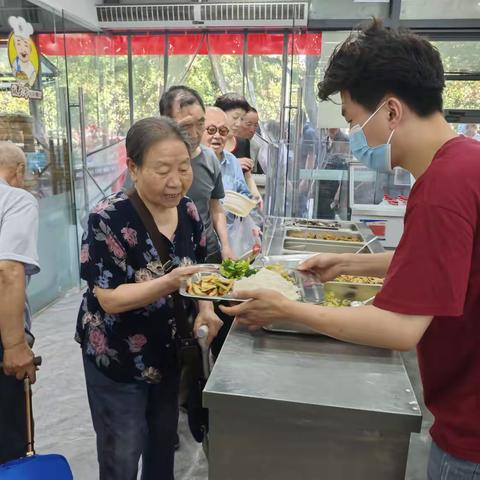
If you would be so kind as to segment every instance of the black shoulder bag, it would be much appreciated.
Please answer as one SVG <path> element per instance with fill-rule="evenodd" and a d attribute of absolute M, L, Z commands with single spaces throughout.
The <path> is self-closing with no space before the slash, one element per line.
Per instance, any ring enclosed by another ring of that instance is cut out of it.
<path fill-rule="evenodd" d="M 203 439 L 204 435 L 208 430 L 208 410 L 203 409 L 201 396 L 205 382 L 202 367 L 202 355 L 198 342 L 193 333 L 193 322 L 189 322 L 189 312 L 180 294 L 176 291 L 172 294 L 177 331 L 176 341 L 177 357 L 179 364 L 179 369 L 184 371 L 188 380 L 188 412 L 189 426 L 193 436 L 200 443 Z M 169 251 L 170 246 L 167 240 L 159 231 L 153 217 L 135 189 L 128 192 L 128 196 L 149 235 L 162 263 L 167 263 L 170 259 Z"/>

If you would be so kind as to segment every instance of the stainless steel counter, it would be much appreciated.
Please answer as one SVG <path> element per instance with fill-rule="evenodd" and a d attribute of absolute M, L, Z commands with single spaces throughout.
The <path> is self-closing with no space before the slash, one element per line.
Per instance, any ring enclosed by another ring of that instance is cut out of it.
<path fill-rule="evenodd" d="M 274 334 L 261 331 L 253 334 L 234 324 L 204 390 L 204 404 L 210 411 L 209 480 L 291 480 L 295 478 L 336 480 L 404 480 L 410 433 L 420 431 L 422 417 L 401 357 L 398 353 L 380 349 L 354 345 L 319 336 Z M 267 251 L 271 255 L 280 253 L 272 246 L 281 235 L 278 228 Z"/>
<path fill-rule="evenodd" d="M 421 427 L 421 415 L 400 354 L 386 350 L 354 345 L 319 336 L 282 335 L 260 332 L 254 334 L 235 325 L 224 347 L 205 390 L 206 407 L 212 408 L 225 406 L 226 395 L 232 409 L 248 405 L 252 408 L 260 408 L 261 404 L 268 403 L 271 412 L 281 413 L 287 405 L 291 413 L 295 409 L 320 413 L 336 422 L 339 415 L 343 421 L 361 422 L 370 428 L 412 432 Z"/>

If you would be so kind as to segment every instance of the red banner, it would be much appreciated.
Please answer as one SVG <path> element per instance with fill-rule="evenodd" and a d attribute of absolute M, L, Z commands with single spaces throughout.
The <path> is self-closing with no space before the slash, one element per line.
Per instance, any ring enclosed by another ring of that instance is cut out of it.
<path fill-rule="evenodd" d="M 128 55 L 127 35 L 111 35 L 88 33 L 80 34 L 37 34 L 36 39 L 37 45 L 41 53 L 48 56 L 64 56 L 97 55 Z M 201 55 L 207 55 L 209 51 L 215 55 L 243 55 L 244 49 L 244 41 L 243 34 L 223 34 L 210 33 L 206 34 L 192 33 L 168 35 L 168 55 L 189 55 L 197 53 Z M 282 55 L 283 49 L 284 37 L 282 33 L 249 33 L 247 37 L 247 54 L 252 55 Z M 322 37 L 321 32 L 305 32 L 297 34 L 288 34 L 288 54 L 321 55 Z M 132 35 L 132 55 L 164 55 L 166 34 L 147 34 L 145 35 Z"/>

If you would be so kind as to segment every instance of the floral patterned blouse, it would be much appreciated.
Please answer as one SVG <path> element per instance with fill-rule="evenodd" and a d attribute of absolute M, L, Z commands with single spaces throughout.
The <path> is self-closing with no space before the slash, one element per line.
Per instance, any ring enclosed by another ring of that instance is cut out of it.
<path fill-rule="evenodd" d="M 119 314 L 107 314 L 101 307 L 93 292 L 95 286 L 112 289 L 122 284 L 146 281 L 164 275 L 162 263 L 144 226 L 128 197 L 123 191 L 112 195 L 100 203 L 90 214 L 88 228 L 83 237 L 81 252 L 81 276 L 88 284 L 78 315 L 75 339 L 81 344 L 85 355 L 106 375 L 116 381 L 158 383 L 163 376 L 175 371 L 177 363 L 174 340 L 176 331 L 172 297 L 159 298 L 156 302 L 145 307 Z M 206 242 L 203 226 L 195 205 L 190 199 L 184 197 L 178 205 L 178 226 L 171 240 L 170 256 L 173 263 L 178 265 L 185 257 L 196 263 L 204 262 Z"/>

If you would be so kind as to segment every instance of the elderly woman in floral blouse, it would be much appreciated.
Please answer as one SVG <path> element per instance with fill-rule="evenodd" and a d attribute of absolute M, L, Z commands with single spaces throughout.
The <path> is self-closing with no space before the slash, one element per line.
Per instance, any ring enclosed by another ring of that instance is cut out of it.
<path fill-rule="evenodd" d="M 151 239 L 127 194 L 121 192 L 112 195 L 98 205 L 90 215 L 81 250 L 81 274 L 88 284 L 78 315 L 76 338 L 82 347 L 87 390 L 93 423 L 97 436 L 97 449 L 101 480 L 132 480 L 137 478 L 138 461 L 142 456 L 142 480 L 173 480 L 174 447 L 178 417 L 178 393 L 179 375 L 175 344 L 175 323 L 172 293 L 178 290 L 182 277 L 199 271 L 199 266 L 178 267 L 166 273 Z M 193 178 L 187 141 L 177 126 L 166 118 L 148 118 L 135 123 L 127 133 L 126 144 L 129 170 L 139 196 L 151 214 L 160 233 L 168 240 L 171 263 L 178 264 L 185 258 L 195 263 L 203 262 L 205 255 L 205 237 L 202 224 L 194 203 L 184 196 L 191 185 Z M 222 325 L 210 302 L 199 302 L 195 329 L 207 324 L 212 338 Z"/>

